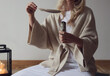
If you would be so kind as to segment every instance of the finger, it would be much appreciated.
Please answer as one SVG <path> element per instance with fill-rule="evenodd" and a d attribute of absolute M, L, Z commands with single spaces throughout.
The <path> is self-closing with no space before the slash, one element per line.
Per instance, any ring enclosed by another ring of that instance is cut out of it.
<path fill-rule="evenodd" d="M 64 40 L 65 39 L 61 36 L 63 35 L 60 35 L 59 38 L 62 43 Z"/>
<path fill-rule="evenodd" d="M 31 2 L 27 5 L 29 6 L 33 8 L 33 9 L 37 9 L 37 5 L 32 2 Z"/>
<path fill-rule="evenodd" d="M 74 39 L 67 37 L 66 39 L 65 37 L 66 43 L 73 43 L 74 41 Z"/>
<path fill-rule="evenodd" d="M 59 31 L 59 34 L 64 34 L 64 32 L 63 31 Z"/>
<path fill-rule="evenodd" d="M 60 36 L 60 41 L 64 43 L 65 42 L 68 40 L 62 36 L 61 38 Z"/>
<path fill-rule="evenodd" d="M 69 38 L 69 39 L 73 38 L 73 35 L 69 33 L 65 33 L 64 36 L 65 38 Z"/>
<path fill-rule="evenodd" d="M 38 8 L 32 5 L 29 5 L 29 7 L 30 7 L 34 10 L 36 10 Z"/>
<path fill-rule="evenodd" d="M 36 4 L 32 2 L 31 5 L 33 8 L 37 8 L 37 5 Z"/>
<path fill-rule="evenodd" d="M 67 41 L 65 40 L 61 40 L 62 43 L 67 43 Z"/>
<path fill-rule="evenodd" d="M 65 36 L 63 35 L 59 35 L 59 38 L 62 42 L 62 40 L 66 40 Z"/>
<path fill-rule="evenodd" d="M 35 9 L 33 9 L 30 5 L 28 8 L 33 11 L 35 11 Z"/>
<path fill-rule="evenodd" d="M 63 38 L 65 37 L 61 34 L 59 34 L 59 37 Z"/>
<path fill-rule="evenodd" d="M 60 42 L 65 43 L 71 43 L 71 42 L 67 40 L 63 40 Z"/>
<path fill-rule="evenodd" d="M 35 12 L 37 8 L 36 8 L 32 6 L 30 6 Z"/>
<path fill-rule="evenodd" d="M 61 41 L 65 40 L 61 37 L 59 37 L 60 41 Z"/>
<path fill-rule="evenodd" d="M 32 4 L 34 7 L 38 7 L 37 6 L 33 1 Z"/>
<path fill-rule="evenodd" d="M 32 13 L 36 12 L 35 11 L 32 7 L 29 6 L 27 9 L 27 12 Z"/>

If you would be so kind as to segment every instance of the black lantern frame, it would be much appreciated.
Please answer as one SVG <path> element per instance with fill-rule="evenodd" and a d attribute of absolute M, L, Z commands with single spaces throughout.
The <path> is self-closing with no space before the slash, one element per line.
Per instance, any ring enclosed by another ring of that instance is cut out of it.
<path fill-rule="evenodd" d="M 12 53 L 11 49 L 7 48 L 6 45 L 0 45 L 0 53 L 7 53 L 7 66 L 6 64 L 8 73 L 6 74 L 0 74 L 0 76 L 11 76 L 12 72 Z"/>

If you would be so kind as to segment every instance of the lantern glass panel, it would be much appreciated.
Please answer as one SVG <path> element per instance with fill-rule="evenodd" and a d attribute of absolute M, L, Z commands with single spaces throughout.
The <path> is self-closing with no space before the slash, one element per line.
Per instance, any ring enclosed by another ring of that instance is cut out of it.
<path fill-rule="evenodd" d="M 0 65 L 1 63 L 0 68 L 2 72 L 4 68 L 6 71 L 8 71 L 7 64 L 8 66 L 7 62 L 8 64 L 7 59 L 7 53 L 0 53 Z"/>

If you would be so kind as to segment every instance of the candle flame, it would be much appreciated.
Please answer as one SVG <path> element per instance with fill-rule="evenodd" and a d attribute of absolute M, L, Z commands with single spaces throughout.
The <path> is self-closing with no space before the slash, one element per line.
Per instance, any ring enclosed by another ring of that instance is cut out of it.
<path fill-rule="evenodd" d="M 6 69 L 5 68 L 5 64 L 3 64 L 0 60 L 0 74 L 3 74 L 8 73 Z"/>

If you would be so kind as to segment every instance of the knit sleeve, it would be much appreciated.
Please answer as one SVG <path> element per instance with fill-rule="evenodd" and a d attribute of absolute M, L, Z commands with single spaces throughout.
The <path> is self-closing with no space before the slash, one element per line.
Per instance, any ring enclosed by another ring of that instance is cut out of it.
<path fill-rule="evenodd" d="M 77 61 L 80 65 L 86 67 L 84 66 L 88 65 L 88 63 L 92 58 L 93 60 L 93 56 L 98 46 L 98 37 L 96 29 L 95 21 L 94 16 L 92 10 L 89 10 L 87 13 L 85 21 L 83 25 L 84 27 L 79 36 L 79 39 L 80 37 L 83 41 L 83 47 L 81 48 L 78 47 L 76 43 L 75 45 L 75 49 L 74 54 L 75 52 L 75 57 Z"/>
<path fill-rule="evenodd" d="M 79 56 L 76 58 L 80 57 L 82 58 L 78 58 L 81 60 L 81 63 L 84 67 L 87 63 L 88 65 L 88 62 L 92 59 L 95 52 L 98 46 L 98 37 L 96 29 L 94 16 L 92 10 L 90 10 L 87 15 L 87 17 L 84 24 L 84 28 L 82 32 L 79 37 L 80 38 L 83 40 L 83 45 L 82 49 L 81 49 L 77 47 L 79 46 L 75 45 L 76 50 L 79 50 L 81 56 Z"/>
<path fill-rule="evenodd" d="M 50 49 L 51 47 L 49 41 L 47 30 L 47 21 L 48 23 L 47 19 L 48 18 L 46 18 L 41 26 L 40 24 L 39 24 L 37 20 L 36 19 L 33 25 L 33 27 L 29 26 L 29 31 L 28 40 L 28 44 L 30 44 L 42 49 Z"/>

